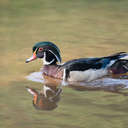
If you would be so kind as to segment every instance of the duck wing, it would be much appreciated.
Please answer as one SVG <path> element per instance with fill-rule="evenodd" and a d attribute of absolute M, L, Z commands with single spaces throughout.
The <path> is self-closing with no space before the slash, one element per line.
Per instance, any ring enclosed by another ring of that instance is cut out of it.
<path fill-rule="evenodd" d="M 70 71 L 78 71 L 76 70 L 80 71 L 83 71 L 91 69 L 97 69 L 106 68 L 109 63 L 110 65 L 108 66 L 110 66 L 115 63 L 115 62 L 119 60 L 123 57 L 127 55 L 125 52 L 121 52 L 114 54 L 110 56 L 95 58 L 85 58 L 75 59 L 67 62 L 62 65 L 61 68 L 66 69 Z M 114 62 L 110 64 L 111 61 L 112 61 Z"/>
<path fill-rule="evenodd" d="M 91 69 L 99 69 L 105 67 L 105 65 L 109 63 L 110 60 L 107 58 L 106 59 L 102 58 L 82 58 L 78 59 L 75 59 L 67 62 L 62 65 L 61 68 L 71 71 L 83 71 Z"/>

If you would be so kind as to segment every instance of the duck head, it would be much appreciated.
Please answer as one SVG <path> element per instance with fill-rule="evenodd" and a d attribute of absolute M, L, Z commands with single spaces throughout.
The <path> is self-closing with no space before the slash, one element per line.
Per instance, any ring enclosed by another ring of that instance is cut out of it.
<path fill-rule="evenodd" d="M 26 63 L 30 62 L 38 58 L 42 58 L 44 63 L 44 65 L 56 64 L 57 62 L 61 63 L 61 59 L 60 52 L 59 48 L 54 44 L 51 42 L 39 42 L 35 44 L 32 49 L 33 55 L 29 58 L 26 60 Z"/>

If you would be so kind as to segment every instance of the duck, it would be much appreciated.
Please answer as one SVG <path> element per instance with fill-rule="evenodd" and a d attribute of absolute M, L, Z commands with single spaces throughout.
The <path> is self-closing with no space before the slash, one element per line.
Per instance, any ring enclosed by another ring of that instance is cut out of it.
<path fill-rule="evenodd" d="M 49 41 L 43 41 L 37 43 L 33 46 L 32 51 L 33 55 L 30 58 L 26 59 L 26 63 L 28 63 L 37 59 L 37 58 L 42 59 L 43 59 L 43 67 L 41 71 L 43 75 L 49 76 L 56 79 L 60 79 L 64 81 L 72 81 L 77 82 L 82 81 L 89 82 L 106 76 L 110 76 L 110 74 L 123 74 L 128 72 L 128 54 L 125 52 L 121 52 L 113 54 L 108 56 L 102 57 L 81 58 L 70 60 L 64 63 L 62 63 L 61 55 L 60 53 L 60 49 L 53 43 Z"/>
<path fill-rule="evenodd" d="M 57 108 L 58 105 L 56 104 L 58 103 L 60 99 L 60 95 L 62 91 L 62 89 L 60 88 L 58 88 L 54 86 L 45 85 L 44 84 L 43 89 L 44 90 L 38 91 L 36 89 L 28 87 L 26 87 L 27 91 L 33 96 L 33 102 L 32 100 L 34 108 L 38 110 L 52 110 L 56 108 Z"/>

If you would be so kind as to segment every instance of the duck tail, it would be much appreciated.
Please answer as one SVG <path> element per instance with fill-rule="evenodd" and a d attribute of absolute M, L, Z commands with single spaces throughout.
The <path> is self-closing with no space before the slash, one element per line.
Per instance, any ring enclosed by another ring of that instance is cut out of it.
<path fill-rule="evenodd" d="M 122 53 L 119 58 L 121 60 L 128 60 L 128 53 Z"/>
<path fill-rule="evenodd" d="M 128 53 L 124 52 L 120 52 L 115 54 L 114 54 L 110 56 L 108 56 L 112 59 L 110 60 L 115 60 L 115 61 L 110 67 L 110 71 L 114 74 L 123 74 L 128 72 Z"/>
<path fill-rule="evenodd" d="M 103 57 L 106 58 L 111 58 L 109 59 L 113 60 L 126 59 L 126 57 L 128 61 L 128 53 L 124 52 L 118 52 L 120 53 L 112 54 L 111 56 Z"/>
<path fill-rule="evenodd" d="M 116 61 L 110 68 L 110 69 L 113 75 L 114 74 L 124 74 L 128 72 L 128 60 L 124 59 L 120 59 Z"/>

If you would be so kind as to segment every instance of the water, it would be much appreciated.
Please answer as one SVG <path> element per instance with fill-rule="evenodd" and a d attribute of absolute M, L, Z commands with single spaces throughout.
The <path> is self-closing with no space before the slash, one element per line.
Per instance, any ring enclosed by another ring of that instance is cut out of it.
<path fill-rule="evenodd" d="M 44 83 L 44 80 L 41 72 L 34 72 L 29 75 L 25 77 L 27 78 L 27 79 L 35 82 Z"/>
<path fill-rule="evenodd" d="M 128 80 L 126 79 L 121 79 L 107 78 L 103 78 L 101 79 L 96 80 L 89 82 L 67 82 L 67 87 L 68 85 L 72 85 L 76 86 L 74 85 L 80 86 L 93 88 L 97 88 L 97 87 L 102 88 L 111 87 L 109 88 L 114 87 L 116 88 L 118 86 L 119 88 L 119 86 L 123 89 L 127 89 L 128 87 Z M 41 72 L 34 72 L 25 77 L 27 78 L 27 79 L 32 81 L 37 82 L 44 84 L 45 82 L 45 78 L 44 80 L 43 76 Z M 57 80 L 59 85 L 60 84 L 62 84 L 62 85 L 63 87 L 64 85 L 61 83 L 64 83 L 62 82 L 60 83 L 61 82 L 58 80 L 56 78 L 56 82 Z"/>
<path fill-rule="evenodd" d="M 0 128 L 96 128 L 94 127 L 103 128 L 128 128 L 128 96 L 118 92 L 124 92 L 128 93 L 127 84 L 127 79 L 111 79 L 106 78 L 98 82 L 96 82 L 98 87 L 94 87 L 95 83 L 91 83 L 94 85 L 85 86 L 85 83 L 71 83 L 67 86 L 62 86 L 61 100 L 58 103 L 58 107 L 51 111 L 38 111 L 33 106 L 33 98 L 26 89 L 26 86 L 35 89 L 40 92 L 42 90 L 44 83 L 49 82 L 57 85 L 62 82 L 47 77 L 48 80 L 44 81 L 45 78 L 37 78 L 40 73 L 34 79 L 39 82 L 34 82 L 26 79 L 25 77 L 31 73 L 38 71 L 42 64 L 42 62 L 38 60 L 29 64 L 25 64 L 24 62 L 31 54 L 32 45 L 39 41 L 53 41 L 60 49 L 63 62 L 73 59 L 93 56 L 98 57 L 110 55 L 114 53 L 124 51 L 128 52 L 128 0 L 97 0 L 93 1 L 89 0 L 37 0 L 39 1 L 33 0 L 29 1 L 23 0 L 14 0 L 10 2 L 9 0 L 1 0 L 0 3 L 1 7 L 0 16 L 0 33 L 1 38 L 0 47 L 0 57 L 1 61 L 0 66 L 0 108 Z M 108 86 L 101 86 L 101 83 Z M 112 90 L 116 90 L 117 94 Z M 113 83 L 114 81 L 114 85 L 110 85 Z M 117 85 L 120 83 L 121 81 L 121 85 Z M 106 90 L 109 88 L 110 91 Z"/>

